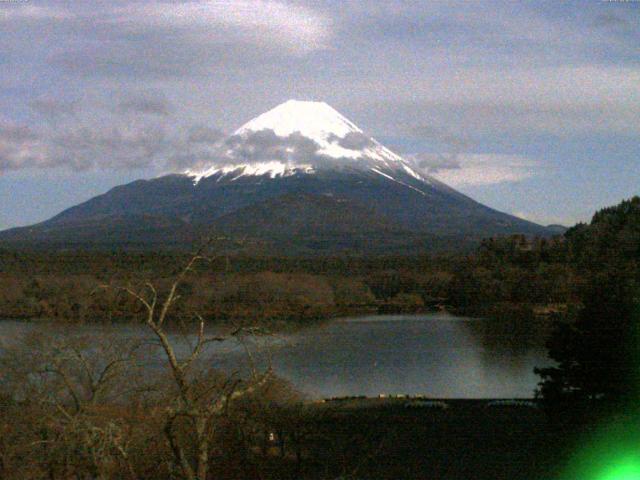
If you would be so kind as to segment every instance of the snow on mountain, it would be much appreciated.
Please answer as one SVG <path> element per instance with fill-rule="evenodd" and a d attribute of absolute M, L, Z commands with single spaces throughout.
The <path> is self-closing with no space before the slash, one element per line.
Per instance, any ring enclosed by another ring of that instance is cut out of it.
<path fill-rule="evenodd" d="M 238 129 L 234 134 L 240 134 L 268 129 L 272 129 L 281 138 L 297 132 L 319 143 L 327 143 L 328 138 L 332 135 L 343 137 L 352 132 L 363 133 L 358 127 L 324 102 L 289 100 L 256 117 Z"/>
<path fill-rule="evenodd" d="M 203 178 L 219 175 L 219 179 L 226 177 L 232 181 L 243 176 L 260 176 L 267 175 L 272 178 L 289 176 L 301 173 L 312 174 L 321 169 L 335 169 L 352 168 L 370 171 L 396 182 L 405 184 L 396 178 L 397 173 L 401 172 L 427 184 L 433 184 L 433 180 L 416 172 L 407 161 L 367 135 L 352 122 L 324 102 L 289 100 L 247 122 L 219 145 L 214 152 L 208 152 L 204 157 L 214 159 L 186 172 L 197 183 Z"/>
<path fill-rule="evenodd" d="M 335 255 L 345 253 L 405 254 L 434 249 L 462 247 L 479 238 L 513 233 L 549 235 L 548 229 L 491 209 L 429 177 L 420 175 L 409 162 L 386 148 L 325 103 L 288 101 L 245 124 L 233 134 L 214 146 L 199 141 L 197 156 L 202 164 L 183 175 L 172 174 L 118 186 L 81 204 L 72 207 L 37 225 L 0 232 L 0 241 L 13 245 L 43 245 L 68 249 L 76 245 L 133 248 L 146 248 L 191 246 L 203 236 L 222 231 L 231 238 L 248 238 L 249 251 L 263 255 Z M 279 181 L 265 181 L 269 176 Z"/>

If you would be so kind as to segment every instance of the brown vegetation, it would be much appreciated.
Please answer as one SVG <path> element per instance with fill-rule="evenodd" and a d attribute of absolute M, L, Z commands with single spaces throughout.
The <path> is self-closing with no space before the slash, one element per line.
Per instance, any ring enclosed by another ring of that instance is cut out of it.
<path fill-rule="evenodd" d="M 529 240 L 517 237 L 488 240 L 472 255 L 456 257 L 408 257 L 283 259 L 273 258 L 224 258 L 198 266 L 180 287 L 186 301 L 174 307 L 170 321 L 188 316 L 190 311 L 198 311 L 210 322 L 237 323 L 246 319 L 276 328 L 305 324 L 338 316 L 374 313 L 417 313 L 445 307 L 453 312 L 476 316 L 504 316 L 515 312 L 522 317 L 566 310 L 567 306 L 575 303 L 584 276 L 571 259 L 570 249 L 563 240 Z M 68 321 L 97 322 L 130 320 L 140 313 L 142 305 L 122 292 L 94 292 L 103 283 L 143 283 L 152 277 L 159 288 L 166 287 L 186 259 L 182 254 L 154 253 L 57 253 L 0 251 L 0 318 L 38 318 Z"/>
<path fill-rule="evenodd" d="M 257 445 L 262 444 L 262 455 L 269 454 L 264 445 L 277 435 L 281 457 L 287 454 L 285 443 L 289 426 L 294 424 L 297 433 L 288 437 L 292 441 L 303 437 L 297 397 L 273 376 L 268 366 L 261 371 L 253 361 L 251 349 L 246 347 L 249 373 L 242 377 L 217 370 L 206 361 L 207 344 L 228 340 L 225 336 L 211 336 L 206 333 L 204 318 L 194 311 L 197 329 L 193 335 L 183 337 L 187 345 L 186 352 L 167 331 L 168 319 L 173 309 L 179 305 L 184 284 L 198 262 L 207 259 L 202 249 L 190 259 L 164 289 L 148 281 L 143 284 L 102 285 L 100 289 L 121 294 L 142 306 L 142 319 L 149 333 L 141 338 L 102 334 L 89 336 L 56 333 L 28 335 L 23 341 L 3 347 L 0 359 L 2 409 L 0 455 L 0 473 L 3 478 L 97 479 L 120 478 L 180 478 L 186 480 L 206 480 L 222 456 L 227 456 L 236 449 L 228 448 L 240 439 L 240 455 L 246 456 Z M 256 330 L 239 327 L 228 335 L 237 339 Z M 298 466 L 303 459 L 300 445 L 294 448 Z"/>

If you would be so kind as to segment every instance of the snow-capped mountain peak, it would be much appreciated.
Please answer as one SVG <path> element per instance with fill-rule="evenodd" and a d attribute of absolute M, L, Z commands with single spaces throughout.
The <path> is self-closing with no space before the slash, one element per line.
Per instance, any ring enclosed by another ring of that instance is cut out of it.
<path fill-rule="evenodd" d="M 425 183 L 431 183 L 430 179 L 416 172 L 407 161 L 364 133 L 361 129 L 325 102 L 289 100 L 245 123 L 221 144 L 214 156 L 214 162 L 186 171 L 197 182 L 206 177 L 217 175 L 221 178 L 231 176 L 231 180 L 245 176 L 260 176 L 267 175 L 271 178 L 299 174 L 312 174 L 319 170 L 351 168 L 370 171 L 395 181 L 394 174 L 399 171 Z"/>
<path fill-rule="evenodd" d="M 325 141 L 333 135 L 341 138 L 352 132 L 363 133 L 358 127 L 325 102 L 289 100 L 258 116 L 246 123 L 235 132 L 236 135 L 268 129 L 273 130 L 276 135 L 285 137 L 297 132 L 316 141 Z"/>
<path fill-rule="evenodd" d="M 496 211 L 482 205 L 429 177 L 417 174 L 411 159 L 406 160 L 387 149 L 325 103 L 289 101 L 253 119 L 227 138 L 216 143 L 194 141 L 184 158 L 196 157 L 201 164 L 182 175 L 167 175 L 151 180 L 140 180 L 119 186 L 100 196 L 66 210 L 44 223 L 0 233 L 0 241 L 20 245 L 39 243 L 53 247 L 57 245 L 116 245 L 126 248 L 191 245 L 208 232 L 224 232 L 232 238 L 248 238 L 246 253 L 262 255 L 335 255 L 371 252 L 377 254 L 412 254 L 441 245 L 464 246 L 473 238 L 516 233 L 547 235 L 547 229 Z"/>

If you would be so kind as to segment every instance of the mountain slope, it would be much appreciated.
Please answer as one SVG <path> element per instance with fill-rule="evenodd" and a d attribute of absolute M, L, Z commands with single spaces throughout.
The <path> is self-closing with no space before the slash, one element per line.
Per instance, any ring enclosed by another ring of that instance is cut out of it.
<path fill-rule="evenodd" d="M 546 228 L 497 211 L 480 204 L 432 178 L 417 172 L 409 162 L 366 135 L 351 122 L 324 103 L 289 101 L 247 123 L 218 145 L 202 147 L 199 164 L 181 174 L 172 174 L 150 180 L 140 180 L 117 187 L 104 194 L 64 211 L 47 221 L 33 226 L 0 232 L 0 242 L 16 244 L 111 246 L 176 246 L 189 244 L 208 231 L 225 232 L 237 237 L 248 237 L 251 245 L 263 247 L 267 253 L 285 245 L 290 253 L 376 252 L 380 253 L 422 250 L 441 244 L 457 245 L 496 234 L 522 233 L 532 235 L 549 235 Z"/>

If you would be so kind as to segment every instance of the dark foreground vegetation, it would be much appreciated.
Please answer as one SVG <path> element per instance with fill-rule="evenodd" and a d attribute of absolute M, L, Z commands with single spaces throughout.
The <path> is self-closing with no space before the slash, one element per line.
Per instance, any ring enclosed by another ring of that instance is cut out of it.
<path fill-rule="evenodd" d="M 2 315 L 91 321 L 134 319 L 146 325 L 149 336 L 124 340 L 119 336 L 84 337 L 65 333 L 52 321 L 50 334 L 29 336 L 0 351 L 0 479 L 214 479 L 458 478 L 495 479 L 585 478 L 564 476 L 580 443 L 610 419 L 632 425 L 640 397 L 640 197 L 597 213 L 590 225 L 578 225 L 556 240 L 528 240 L 521 237 L 487 240 L 474 255 L 463 258 L 402 258 L 299 260 L 251 259 L 211 260 L 204 251 L 191 258 L 155 255 L 2 252 Z M 448 407 L 406 405 L 405 400 L 387 403 L 354 402 L 310 403 L 269 369 L 254 365 L 251 348 L 246 348 L 247 371 L 232 375 L 222 373 L 206 356 L 208 344 L 231 338 L 247 346 L 246 338 L 266 333 L 264 326 L 295 318 L 303 323 L 352 309 L 407 309 L 440 304 L 470 314 L 513 316 L 521 322 L 538 313 L 557 317 L 557 325 L 547 344 L 555 365 L 540 370 L 539 408 L 454 402 Z M 208 337 L 204 325 L 212 318 L 234 320 L 224 336 Z M 174 325 L 192 329 L 181 350 L 167 332 Z M 638 459 L 638 442 L 629 447 Z"/>
<path fill-rule="evenodd" d="M 226 479 L 451 479 L 528 479 L 555 478 L 567 453 L 560 450 L 556 433 L 541 410 L 529 407 L 507 406 L 488 406 L 482 402 L 452 403 L 448 408 L 406 407 L 403 401 L 370 406 L 353 405 L 331 402 L 326 404 L 302 403 L 283 386 L 275 383 L 238 402 L 218 420 L 210 442 L 210 467 L 207 478 Z M 10 479 L 53 478 L 104 478 L 143 479 L 182 478 L 175 467 L 173 454 L 162 430 L 162 410 L 140 405 L 89 409 L 73 428 L 65 426 L 58 412 L 39 411 L 40 418 L 29 417 L 21 407 L 5 407 L 2 412 L 11 415 L 11 422 L 3 421 L 1 477 Z M 197 455 L 195 447 L 185 453 L 192 459 Z"/>
<path fill-rule="evenodd" d="M 48 332 L 37 332 L 3 347 L 0 353 L 0 473 L 3 479 L 143 479 L 172 478 L 188 480 L 262 478 L 268 479 L 403 478 L 467 478 L 473 470 L 476 478 L 495 478 L 498 463 L 506 478 L 529 478 L 531 458 L 546 452 L 548 439 L 544 416 L 532 409 L 514 410 L 493 407 L 498 415 L 485 408 L 429 408 L 423 404 L 394 403 L 378 405 L 342 404 L 338 402 L 310 403 L 274 374 L 269 367 L 254 364 L 252 347 L 247 338 L 265 333 L 263 328 L 240 326 L 213 337 L 206 333 L 204 317 L 194 312 L 196 330 L 188 337 L 168 336 L 173 307 L 179 305 L 184 285 L 198 263 L 207 259 L 203 250 L 194 256 L 162 288 L 155 283 L 105 285 L 104 290 L 120 292 L 140 305 L 139 318 L 149 334 L 132 338 L 104 331 L 98 336 L 60 332 L 59 325 L 52 324 Z M 207 355 L 207 345 L 235 338 L 246 350 L 247 368 L 238 374 L 224 374 Z M 469 459 L 458 462 L 461 451 Z"/>

